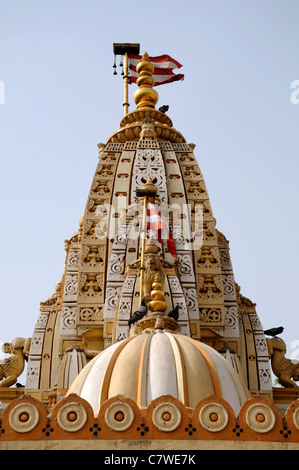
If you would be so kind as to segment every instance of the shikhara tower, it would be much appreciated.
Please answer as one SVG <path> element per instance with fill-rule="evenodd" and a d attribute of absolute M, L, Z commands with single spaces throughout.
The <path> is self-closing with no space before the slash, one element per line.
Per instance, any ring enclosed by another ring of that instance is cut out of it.
<path fill-rule="evenodd" d="M 140 78 L 134 96 L 136 110 L 125 113 L 118 130 L 111 135 L 105 144 L 99 144 L 99 159 L 88 197 L 85 212 L 79 223 L 78 232 L 65 242 L 66 256 L 65 269 L 52 297 L 41 303 L 40 311 L 29 346 L 23 353 L 28 358 L 26 388 L 0 388 L 0 396 L 4 406 L 1 441 L 32 441 L 57 440 L 63 449 L 67 440 L 97 440 L 96 448 L 105 448 L 111 440 L 121 440 L 124 449 L 126 440 L 151 440 L 163 449 L 163 440 L 182 440 L 193 448 L 203 448 L 205 440 L 236 442 L 240 440 L 257 441 L 298 442 L 299 412 L 295 400 L 299 396 L 295 386 L 289 389 L 288 395 L 273 389 L 269 356 L 269 341 L 265 337 L 254 303 L 242 295 L 234 277 L 227 238 L 216 226 L 207 190 L 194 151 L 195 145 L 188 143 L 166 114 L 155 108 L 159 97 L 153 86 L 153 67 L 146 52 L 137 67 Z M 142 191 L 148 191 L 150 200 L 166 218 L 176 246 L 177 260 L 149 233 L 145 241 Z M 148 309 L 147 314 L 129 329 L 128 321 L 139 307 L 141 287 Z M 180 308 L 178 321 L 167 315 L 177 304 Z M 288 432 L 284 431 L 282 417 L 285 412 Z M 275 350 L 283 350 L 271 343 Z"/>
<path fill-rule="evenodd" d="M 158 190 L 159 203 L 170 207 L 181 208 L 174 235 L 178 258 L 177 266 L 172 256 L 162 249 L 163 259 L 169 264 L 165 269 L 166 281 L 164 288 L 169 311 L 178 303 L 180 307 L 179 321 L 182 333 L 202 341 L 218 350 L 225 348 L 240 359 L 243 374 L 250 390 L 256 392 L 264 391 L 268 394 L 273 389 L 266 342 L 261 325 L 253 304 L 249 305 L 247 299 L 243 299 L 235 282 L 229 251 L 229 245 L 224 235 L 217 230 L 206 186 L 194 153 L 194 149 L 174 127 L 169 117 L 154 108 L 159 96 L 149 84 L 151 68 L 148 60 L 142 59 L 139 68 L 141 83 L 135 94 L 137 110 L 127 114 L 120 123 L 120 129 L 113 133 L 106 144 L 99 144 L 99 159 L 78 233 L 66 242 L 67 255 L 65 271 L 58 291 L 53 298 L 42 304 L 41 311 L 33 336 L 29 357 L 26 388 L 40 390 L 41 384 L 50 391 L 56 384 L 60 389 L 71 385 L 70 381 L 59 381 L 59 367 L 57 357 L 62 358 L 66 350 L 75 344 L 89 350 L 100 351 L 113 343 L 129 336 L 128 320 L 139 304 L 139 270 L 134 263 L 141 257 L 139 235 L 141 223 L 135 212 L 143 216 L 139 206 L 136 210 L 136 190 L 142 187 L 150 176 Z M 196 209 L 202 209 L 203 217 L 202 248 L 197 250 L 191 249 L 183 229 L 187 225 L 183 219 L 191 215 L 191 230 L 195 220 Z M 47 333 L 51 324 L 50 340 Z"/>

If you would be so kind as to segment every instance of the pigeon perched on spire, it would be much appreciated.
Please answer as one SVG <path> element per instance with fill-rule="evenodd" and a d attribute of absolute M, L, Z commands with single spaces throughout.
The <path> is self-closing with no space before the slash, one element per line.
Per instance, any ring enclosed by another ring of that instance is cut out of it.
<path fill-rule="evenodd" d="M 173 310 L 169 312 L 168 316 L 172 318 L 176 321 L 178 320 L 179 316 L 179 311 L 178 313 L 179 308 L 179 304 L 177 304 Z"/>
<path fill-rule="evenodd" d="M 278 328 L 273 328 L 266 330 L 264 330 L 264 334 L 268 336 L 273 336 L 271 337 L 277 336 L 277 335 L 282 333 L 284 331 L 284 327 L 276 327 Z"/>
<path fill-rule="evenodd" d="M 168 105 L 164 105 L 160 107 L 159 110 L 160 112 L 165 113 L 168 111 L 169 107 Z"/>
<path fill-rule="evenodd" d="M 143 298 L 142 298 L 140 307 L 134 312 L 128 323 L 129 327 L 132 327 L 130 326 L 143 318 L 147 312 L 148 309 L 145 303 L 145 299 Z"/>

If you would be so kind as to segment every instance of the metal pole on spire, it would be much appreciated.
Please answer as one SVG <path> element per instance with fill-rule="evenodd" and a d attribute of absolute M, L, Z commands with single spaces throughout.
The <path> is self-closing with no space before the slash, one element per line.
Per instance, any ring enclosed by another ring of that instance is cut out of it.
<path fill-rule="evenodd" d="M 128 52 L 126 51 L 124 55 L 124 101 L 123 105 L 124 107 L 124 115 L 128 114 L 129 106 L 129 88 L 128 90 L 129 84 L 129 76 L 128 57 Z"/>
<path fill-rule="evenodd" d="M 150 177 L 148 177 L 147 182 L 141 188 L 136 190 L 136 195 L 143 198 L 143 221 L 141 235 L 142 240 L 141 255 L 140 278 L 140 302 L 141 302 L 143 295 L 144 276 L 145 264 L 145 247 L 147 231 L 147 203 L 149 198 L 152 197 L 153 199 L 157 196 L 158 192 L 157 187 L 153 183 Z"/>
<path fill-rule="evenodd" d="M 133 53 L 131 54 L 139 55 L 140 49 L 140 44 L 134 43 L 133 44 L 129 43 L 113 43 L 113 51 L 115 56 L 120 55 L 124 57 L 124 72 L 123 76 L 124 82 L 124 104 L 123 102 L 124 110 L 124 115 L 128 114 L 129 108 L 129 74 L 128 53 Z"/>

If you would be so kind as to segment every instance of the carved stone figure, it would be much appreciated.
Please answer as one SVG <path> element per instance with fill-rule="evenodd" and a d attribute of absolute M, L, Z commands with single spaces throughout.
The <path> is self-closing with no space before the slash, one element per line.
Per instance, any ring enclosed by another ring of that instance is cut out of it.
<path fill-rule="evenodd" d="M 165 269 L 173 268 L 173 266 L 165 260 L 158 254 L 159 248 L 155 244 L 152 239 L 149 239 L 145 251 L 145 259 L 144 266 L 145 268 L 144 277 L 143 294 L 146 300 L 151 299 L 152 286 L 154 282 L 159 282 L 163 289 L 165 278 Z M 136 269 L 140 269 L 141 264 L 141 260 L 139 259 L 130 265 L 130 268 Z"/>
<path fill-rule="evenodd" d="M 266 339 L 273 372 L 278 378 L 281 385 L 286 388 L 299 388 L 295 381 L 299 381 L 299 361 L 287 359 L 285 356 L 286 352 L 286 347 L 285 343 L 282 339 L 278 337 L 268 338 Z"/>
<path fill-rule="evenodd" d="M 143 120 L 140 134 L 140 138 L 143 139 L 154 139 L 156 138 L 155 125 L 155 121 L 148 117 Z"/>
<path fill-rule="evenodd" d="M 154 256 L 149 256 L 145 258 L 145 263 L 144 286 L 144 296 L 147 298 L 151 296 L 152 286 L 155 281 L 160 283 L 163 287 L 164 285 L 165 275 L 162 264 L 159 258 Z"/>
<path fill-rule="evenodd" d="M 2 347 L 2 351 L 11 355 L 10 357 L 0 361 L 0 387 L 9 387 L 13 385 L 17 382 L 17 378 L 21 375 L 24 369 L 25 364 L 25 360 L 28 359 L 30 343 L 31 343 L 31 338 L 23 339 L 25 338 L 16 338 L 10 343 L 4 343 Z"/>

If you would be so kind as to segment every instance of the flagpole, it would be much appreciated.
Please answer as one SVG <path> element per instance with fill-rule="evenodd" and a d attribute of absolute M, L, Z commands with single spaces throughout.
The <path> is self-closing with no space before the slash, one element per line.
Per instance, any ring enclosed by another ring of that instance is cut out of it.
<path fill-rule="evenodd" d="M 143 218 L 141 236 L 141 252 L 140 275 L 140 303 L 143 297 L 144 288 L 145 256 L 145 251 L 147 228 L 147 206 L 149 198 L 152 197 L 153 199 L 157 196 L 158 192 L 157 187 L 153 183 L 150 177 L 148 177 L 147 182 L 141 188 L 136 190 L 137 197 L 143 197 Z"/>
<path fill-rule="evenodd" d="M 144 280 L 145 262 L 145 248 L 146 240 L 147 228 L 146 223 L 147 211 L 147 207 L 148 197 L 146 194 L 144 197 L 143 215 L 142 234 L 142 243 L 141 256 L 140 277 L 140 301 L 143 297 Z"/>
<path fill-rule="evenodd" d="M 129 110 L 129 77 L 128 72 L 129 74 L 128 59 L 128 52 L 126 51 L 124 55 L 124 104 L 123 102 L 124 110 L 124 116 L 126 116 L 128 114 Z"/>
<path fill-rule="evenodd" d="M 129 77 L 128 54 L 130 53 L 138 55 L 140 51 L 140 44 L 136 43 L 113 43 L 113 51 L 115 56 L 119 55 L 124 57 L 124 78 L 123 76 L 124 81 L 124 104 L 123 102 L 124 110 L 124 115 L 128 114 L 129 106 Z M 117 73 L 115 70 L 115 76 Z M 116 67 L 116 63 L 115 65 L 114 67 Z"/>

